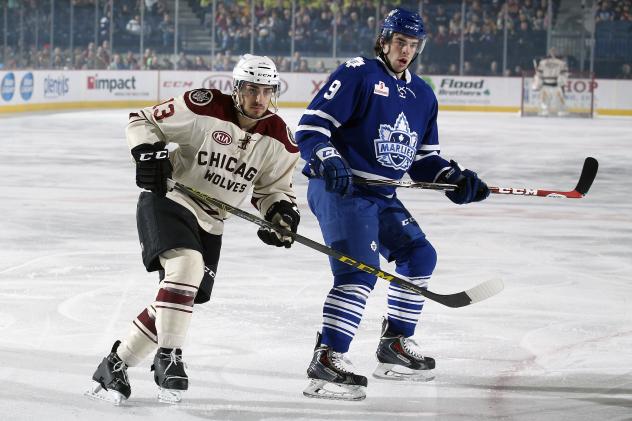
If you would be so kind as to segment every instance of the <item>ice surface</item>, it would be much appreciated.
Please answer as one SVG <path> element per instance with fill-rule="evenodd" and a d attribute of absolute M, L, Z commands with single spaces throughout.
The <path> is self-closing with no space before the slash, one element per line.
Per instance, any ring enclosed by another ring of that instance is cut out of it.
<path fill-rule="evenodd" d="M 143 271 L 134 218 L 138 190 L 124 137 L 127 110 L 106 110 L 49 114 L 20 115 L 0 118 L 2 196 L 0 200 L 0 419 L 5 420 L 379 420 L 392 419 L 491 420 L 632 420 L 632 119 L 601 118 L 593 120 L 522 119 L 514 115 L 442 113 L 439 119 L 443 154 L 478 172 L 492 186 L 573 189 L 585 156 L 595 156 L 601 169 L 587 198 L 576 200 L 495 195 L 482 203 L 458 207 L 434 191 L 404 190 L 399 193 L 438 251 L 439 263 L 429 288 L 442 293 L 461 291 L 489 278 L 502 277 L 506 287 L 500 295 L 463 309 L 451 309 L 429 302 L 415 337 L 428 354 L 437 359 L 436 380 L 425 384 L 391 383 L 370 378 L 366 401 L 350 403 L 308 399 L 300 394 L 307 383 L 305 375 L 330 278 L 326 257 L 298 244 L 289 250 L 267 247 L 257 239 L 255 225 L 235 218 L 227 223 L 218 276 L 211 302 L 196 308 L 185 352 L 191 387 L 178 408 L 156 403 L 156 388 L 149 370 L 150 363 L 129 370 L 133 394 L 124 407 L 114 407 L 82 397 L 95 368 L 115 339 L 125 335 L 134 316 L 156 296 L 156 277 Z M 387 288 L 379 279 L 349 355 L 360 373 L 372 373 Z M 297 170 L 296 183 L 302 214 L 300 233 L 322 242 L 318 227 L 305 202 L 306 183 Z M 294 128 L 301 110 L 283 110 L 282 114 Z"/>

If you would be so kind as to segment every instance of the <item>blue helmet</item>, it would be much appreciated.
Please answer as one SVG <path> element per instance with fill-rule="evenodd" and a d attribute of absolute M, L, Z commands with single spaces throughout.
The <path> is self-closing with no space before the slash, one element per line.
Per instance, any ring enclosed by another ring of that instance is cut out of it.
<path fill-rule="evenodd" d="M 381 36 L 388 41 L 394 32 L 414 37 L 421 40 L 426 38 L 426 34 L 422 18 L 418 13 L 399 8 L 395 8 L 386 16 L 381 29 Z"/>

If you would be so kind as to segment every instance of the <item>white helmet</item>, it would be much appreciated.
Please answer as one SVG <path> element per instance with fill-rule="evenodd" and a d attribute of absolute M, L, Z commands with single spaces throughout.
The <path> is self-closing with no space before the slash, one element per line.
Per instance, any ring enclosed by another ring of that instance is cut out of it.
<path fill-rule="evenodd" d="M 233 90 L 232 95 L 235 106 L 240 113 L 249 118 L 253 118 L 246 115 L 241 106 L 240 94 L 239 93 L 241 88 L 244 83 L 252 83 L 273 86 L 274 92 L 271 101 L 272 106 L 274 109 L 272 113 L 254 120 L 258 120 L 269 117 L 278 111 L 277 103 L 277 99 L 279 95 L 280 79 L 274 62 L 266 56 L 259 56 L 248 54 L 244 54 L 233 69 Z"/>
<path fill-rule="evenodd" d="M 248 54 L 244 54 L 233 69 L 233 82 L 234 86 L 241 82 L 249 82 L 258 84 L 274 86 L 278 88 L 280 81 L 276 67 L 273 61 L 266 56 L 257 56 Z"/>

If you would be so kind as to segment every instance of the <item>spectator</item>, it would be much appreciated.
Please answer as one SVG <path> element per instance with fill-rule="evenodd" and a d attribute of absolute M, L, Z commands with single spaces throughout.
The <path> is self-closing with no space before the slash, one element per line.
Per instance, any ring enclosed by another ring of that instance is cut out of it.
<path fill-rule="evenodd" d="M 300 63 L 302 59 L 302 55 L 299 51 L 295 51 L 291 59 L 290 64 L 290 68 L 293 70 L 291 71 L 295 71 L 300 67 Z"/>
<path fill-rule="evenodd" d="M 101 46 L 97 48 L 95 60 L 95 69 L 103 70 L 108 68 L 110 64 L 110 56 L 106 50 Z"/>
<path fill-rule="evenodd" d="M 158 27 L 162 35 L 162 46 L 166 48 L 174 46 L 175 26 L 169 13 L 164 13 L 162 22 L 161 22 Z"/>
<path fill-rule="evenodd" d="M 299 63 L 299 66 L 297 70 L 296 71 L 300 73 L 306 73 L 310 72 L 310 67 L 309 69 L 308 61 L 305 59 L 301 59 Z"/>
<path fill-rule="evenodd" d="M 475 73 L 473 69 L 472 65 L 470 61 L 464 61 L 463 66 L 463 75 L 465 76 L 474 75 Z"/>
<path fill-rule="evenodd" d="M 158 65 L 158 68 L 161 70 L 172 70 L 174 69 L 174 65 L 170 59 L 168 59 L 170 58 L 166 56 L 162 58 L 162 62 Z"/>
<path fill-rule="evenodd" d="M 125 65 L 120 54 L 114 54 L 112 61 L 108 66 L 108 70 L 123 70 L 127 69 L 126 65 Z"/>
<path fill-rule="evenodd" d="M 614 14 L 612 10 L 610 8 L 609 2 L 605 1 L 603 1 L 599 7 L 599 8 L 596 13 L 596 22 L 610 21 L 614 20 Z"/>
<path fill-rule="evenodd" d="M 368 57 L 372 57 L 373 46 L 376 32 L 375 17 L 371 16 L 366 19 L 366 25 L 362 26 L 358 31 L 357 39 L 357 43 L 360 47 L 360 51 L 361 55 Z"/>
<path fill-rule="evenodd" d="M 210 70 L 210 68 L 202 56 L 199 55 L 195 57 L 194 62 L 192 68 L 194 70 L 203 71 Z"/>
<path fill-rule="evenodd" d="M 494 60 L 490 63 L 489 71 L 489 75 L 492 76 L 500 76 L 500 71 L 498 67 L 498 62 Z"/>
<path fill-rule="evenodd" d="M 134 55 L 131 51 L 128 51 L 125 58 L 124 63 L 126 69 L 131 70 L 139 70 L 140 68 L 138 61 Z"/>
<path fill-rule="evenodd" d="M 313 70 L 314 72 L 319 73 L 328 73 L 329 71 L 326 67 L 324 61 L 322 60 L 318 60 L 314 69 Z"/>
<path fill-rule="evenodd" d="M 617 79 L 628 79 L 626 80 L 632 79 L 632 68 L 631 64 L 627 63 L 624 63 L 621 67 L 621 72 L 618 76 L 617 74 Z"/>
<path fill-rule="evenodd" d="M 212 70 L 221 71 L 231 71 L 234 66 L 234 63 L 233 63 L 229 54 L 225 54 L 221 56 L 220 60 L 219 60 L 214 63 L 214 69 Z"/>
<path fill-rule="evenodd" d="M 158 1 L 159 0 L 144 0 L 145 2 L 145 10 L 149 13 L 155 12 L 154 11 L 154 7 L 157 5 Z"/>
<path fill-rule="evenodd" d="M 291 64 L 289 60 L 285 57 L 284 57 L 279 61 L 278 62 L 278 71 L 281 72 L 290 72 L 291 70 Z"/>
<path fill-rule="evenodd" d="M 447 28 L 449 24 L 450 19 L 449 18 L 446 14 L 445 9 L 443 5 L 438 5 L 437 9 L 435 14 L 431 16 L 432 27 L 437 28 L 442 25 Z"/>
<path fill-rule="evenodd" d="M 189 59 L 184 52 L 180 52 L 178 56 L 178 59 L 176 63 L 176 68 L 179 70 L 191 70 L 193 66 L 192 62 Z"/>
<path fill-rule="evenodd" d="M 127 32 L 135 36 L 140 36 L 141 32 L 140 15 L 136 15 L 127 23 L 126 28 Z"/>

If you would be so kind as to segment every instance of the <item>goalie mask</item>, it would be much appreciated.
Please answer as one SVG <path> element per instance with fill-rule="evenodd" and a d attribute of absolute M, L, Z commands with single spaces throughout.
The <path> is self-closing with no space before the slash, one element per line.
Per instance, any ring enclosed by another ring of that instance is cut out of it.
<path fill-rule="evenodd" d="M 386 17 L 382 25 L 375 49 L 377 54 L 389 67 L 391 66 L 386 58 L 381 45 L 390 43 L 395 33 L 399 33 L 405 35 L 416 38 L 419 42 L 416 49 L 413 57 L 409 65 L 413 63 L 417 57 L 423 50 L 426 44 L 427 36 L 421 16 L 418 13 L 399 8 L 395 8 Z"/>
<path fill-rule="evenodd" d="M 266 56 L 260 56 L 245 54 L 240 59 L 233 70 L 233 89 L 232 96 L 235 106 L 239 113 L 251 119 L 258 120 L 269 117 L 278 111 L 277 102 L 279 93 L 280 79 L 274 62 Z M 273 109 L 272 114 L 259 117 L 254 117 L 245 112 L 243 108 L 244 102 L 243 95 L 257 95 L 253 88 L 261 88 L 262 95 L 266 96 L 270 96 L 269 104 Z M 253 84 L 258 85 L 257 87 L 253 87 Z"/>

